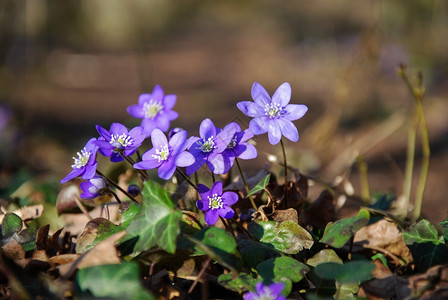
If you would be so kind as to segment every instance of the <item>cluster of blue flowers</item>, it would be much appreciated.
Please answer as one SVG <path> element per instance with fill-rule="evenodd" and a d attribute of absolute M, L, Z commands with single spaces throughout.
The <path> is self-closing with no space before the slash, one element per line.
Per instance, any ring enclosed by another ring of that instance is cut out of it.
<path fill-rule="evenodd" d="M 93 198 L 99 196 L 108 186 L 97 169 L 97 152 L 115 162 L 126 160 L 132 163 L 134 168 L 140 170 L 158 169 L 158 177 L 169 181 L 178 167 L 186 167 L 186 175 L 190 176 L 205 164 L 215 174 L 225 174 L 230 170 L 236 159 L 252 159 L 257 157 L 257 150 L 249 141 L 253 136 L 268 133 L 269 142 L 275 146 L 283 136 L 295 143 L 299 138 L 297 129 L 292 122 L 302 117 L 307 111 L 307 106 L 300 104 L 289 104 L 291 97 L 291 88 L 289 83 L 282 83 L 271 98 L 267 92 L 257 81 L 252 86 L 252 97 L 254 101 L 242 101 L 236 105 L 244 114 L 252 118 L 248 129 L 243 130 L 235 121 L 227 124 L 223 129 L 216 127 L 210 119 L 203 120 L 199 128 L 199 136 L 188 137 L 188 133 L 184 130 L 176 128 L 165 134 L 170 128 L 170 122 L 178 117 L 178 113 L 172 110 L 177 100 L 176 95 L 165 95 L 161 86 L 156 85 L 151 94 L 146 93 L 139 96 L 138 103 L 127 108 L 128 113 L 133 117 L 142 119 L 141 125 L 129 130 L 121 123 L 113 123 L 108 130 L 98 125 L 96 127 L 99 137 L 90 139 L 74 160 L 73 169 L 60 183 L 66 182 L 77 177 L 87 180 L 81 184 L 82 198 Z M 230 218 L 234 217 L 234 211 L 230 206 L 237 202 L 238 198 L 237 194 L 231 191 L 223 192 L 222 183 L 218 181 L 210 188 L 200 184 L 196 187 L 201 198 L 196 204 L 199 209 L 205 211 L 205 222 L 209 225 L 214 225 L 219 217 Z M 142 155 L 142 161 L 135 162 L 130 158 L 149 136 L 153 147 Z"/>

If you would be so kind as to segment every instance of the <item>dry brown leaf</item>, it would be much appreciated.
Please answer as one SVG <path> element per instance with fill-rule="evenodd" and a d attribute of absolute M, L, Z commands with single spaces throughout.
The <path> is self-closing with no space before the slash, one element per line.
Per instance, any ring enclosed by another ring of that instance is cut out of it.
<path fill-rule="evenodd" d="M 402 237 L 402 235 L 395 224 L 395 223 L 387 221 L 383 219 L 379 221 L 368 226 L 362 228 L 355 234 L 354 241 L 356 243 L 365 243 L 369 246 L 380 248 L 385 250 L 400 258 L 402 258 L 405 263 L 412 261 L 412 256 Z"/>
<path fill-rule="evenodd" d="M 297 210 L 293 208 L 288 208 L 290 209 L 282 210 L 276 210 L 272 215 L 272 220 L 282 222 L 289 220 L 294 221 L 292 222 L 298 223 L 298 214 Z"/>
<path fill-rule="evenodd" d="M 12 239 L 10 241 L 3 246 L 2 245 L 1 251 L 9 258 L 16 261 L 16 260 L 20 260 L 25 258 L 26 253 L 22 246 L 16 241 L 16 240 Z"/>
<path fill-rule="evenodd" d="M 305 227 L 309 227 L 310 226 L 319 228 L 324 229 L 326 225 L 330 222 L 334 222 L 336 218 L 335 202 L 334 195 L 328 190 L 323 190 L 319 196 L 300 216 L 299 220 L 299 224 Z"/>

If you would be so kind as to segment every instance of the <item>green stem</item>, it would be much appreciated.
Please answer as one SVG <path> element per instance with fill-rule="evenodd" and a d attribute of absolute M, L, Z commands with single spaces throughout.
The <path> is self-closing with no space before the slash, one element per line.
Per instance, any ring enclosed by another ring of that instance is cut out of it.
<path fill-rule="evenodd" d="M 415 111 L 411 126 L 410 125 L 408 135 L 407 156 L 406 161 L 404 181 L 403 188 L 404 202 L 404 206 L 403 206 L 405 210 L 402 212 L 402 216 L 406 216 L 409 209 L 412 181 L 414 164 L 415 156 L 415 147 L 418 123 L 418 118 L 417 111 Z"/>
<path fill-rule="evenodd" d="M 249 188 L 246 180 L 241 167 L 239 163 L 239 161 L 237 157 L 235 157 L 235 161 L 239 170 L 240 174 L 246 190 L 247 195 L 248 194 L 250 190 Z M 247 199 L 248 197 L 250 201 L 252 206 L 255 210 L 259 210 L 258 209 L 252 197 L 253 196 L 248 196 Z"/>
<path fill-rule="evenodd" d="M 284 193 L 285 207 L 288 208 L 287 190 L 288 180 L 288 168 L 287 164 L 286 153 L 283 141 L 283 138 L 281 138 L 280 142 L 281 144 L 284 161 L 284 170 L 285 170 L 284 174 L 285 180 L 284 189 Z"/>
<path fill-rule="evenodd" d="M 361 154 L 359 154 L 356 160 L 359 172 L 361 188 L 361 196 L 364 202 L 370 204 L 370 193 L 367 168 L 368 170 L 367 164 L 364 160 Z"/>
<path fill-rule="evenodd" d="M 137 203 L 138 203 L 138 201 L 126 191 L 122 188 L 116 183 L 100 172 L 101 171 L 96 170 L 96 173 L 105 179 L 106 181 L 117 189 L 121 191 L 124 194 L 131 200 Z"/>
<path fill-rule="evenodd" d="M 412 130 L 414 131 L 413 135 L 417 136 L 417 132 L 420 124 L 421 131 L 422 153 L 423 156 L 419 180 L 416 193 L 414 209 L 412 217 L 414 221 L 420 217 L 422 202 L 423 204 L 423 198 L 426 185 L 427 177 L 429 171 L 430 153 L 430 149 L 429 138 L 422 103 L 423 96 L 425 91 L 423 85 L 423 78 L 421 73 L 418 74 L 418 82 L 416 88 L 412 85 L 407 75 L 405 65 L 401 65 L 399 74 L 408 87 L 415 101 L 416 106 Z M 412 147 L 415 148 L 415 138 Z"/>

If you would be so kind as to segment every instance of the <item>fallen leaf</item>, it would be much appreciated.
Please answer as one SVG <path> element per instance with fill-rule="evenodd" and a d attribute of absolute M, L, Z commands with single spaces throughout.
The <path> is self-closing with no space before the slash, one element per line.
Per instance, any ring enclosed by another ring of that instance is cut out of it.
<path fill-rule="evenodd" d="M 293 208 L 288 208 L 290 209 L 281 210 L 277 210 L 273 213 L 271 217 L 273 221 L 276 221 L 281 222 L 290 220 L 296 223 L 298 223 L 298 214 L 297 210 Z"/>
<path fill-rule="evenodd" d="M 315 227 L 323 230 L 329 222 L 334 222 L 336 219 L 335 201 L 334 196 L 332 192 L 328 190 L 323 190 L 319 196 L 300 216 L 299 220 L 299 224 L 306 227 Z"/>
<path fill-rule="evenodd" d="M 17 241 L 12 239 L 12 240 L 2 246 L 1 250 L 7 257 L 13 260 L 17 260 L 24 259 L 26 254 L 24 249 L 23 248 Z"/>

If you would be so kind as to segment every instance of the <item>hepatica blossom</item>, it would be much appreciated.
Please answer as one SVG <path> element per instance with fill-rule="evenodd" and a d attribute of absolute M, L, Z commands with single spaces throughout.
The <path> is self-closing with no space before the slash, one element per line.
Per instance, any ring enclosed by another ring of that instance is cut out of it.
<path fill-rule="evenodd" d="M 146 137 L 150 136 L 152 131 L 156 128 L 158 128 L 165 133 L 170 127 L 170 122 L 178 117 L 178 113 L 172 110 L 176 102 L 176 95 L 164 95 L 164 91 L 160 85 L 156 85 L 151 94 L 145 93 L 139 95 L 138 104 L 129 106 L 126 111 L 133 117 L 143 119 L 140 125 L 144 128 L 143 133 Z"/>
<path fill-rule="evenodd" d="M 136 152 L 138 148 L 142 143 L 146 136 L 143 133 L 143 128 L 139 126 L 134 128 L 129 131 L 125 126 L 119 123 L 113 123 L 111 126 L 109 131 L 98 125 L 95 126 L 102 139 L 97 140 L 96 144 L 99 148 L 100 153 L 105 156 L 110 157 L 111 162 L 118 162 L 124 159 L 121 155 L 121 153 L 127 156 L 129 156 Z"/>
<path fill-rule="evenodd" d="M 91 138 L 80 152 L 77 152 L 77 157 L 73 157 L 74 163 L 72 166 L 72 171 L 65 177 L 61 181 L 61 183 L 64 183 L 79 176 L 80 176 L 84 179 L 90 179 L 95 175 L 97 166 L 96 157 L 96 153 L 99 147 L 94 143 L 98 140 L 95 138 Z"/>
<path fill-rule="evenodd" d="M 235 204 L 238 200 L 238 195 L 234 192 L 230 191 L 222 192 L 222 182 L 218 182 L 214 183 L 211 189 L 202 184 L 198 184 L 198 190 L 201 200 L 196 201 L 196 205 L 198 209 L 205 211 L 205 222 L 209 225 L 214 225 L 220 216 L 224 218 L 229 219 L 234 216 L 234 210 L 229 206 Z"/>
<path fill-rule="evenodd" d="M 286 300 L 286 297 L 282 296 L 281 293 L 283 289 L 285 284 L 283 283 L 274 283 L 268 286 L 263 285 L 263 283 L 259 282 L 258 282 L 255 287 L 255 291 L 253 292 L 249 292 L 244 295 L 244 300 Z"/>
<path fill-rule="evenodd" d="M 197 171 L 205 162 L 214 174 L 222 174 L 224 171 L 217 155 L 225 150 L 233 136 L 233 132 L 229 131 L 224 132 L 219 128 L 216 127 L 210 119 L 204 119 L 200 125 L 200 137 L 193 137 L 189 138 L 188 143 L 190 145 L 188 150 L 195 158 L 195 162 L 190 166 L 186 170 L 187 175 L 190 175 Z"/>
<path fill-rule="evenodd" d="M 96 175 L 87 181 L 80 183 L 80 187 L 83 192 L 80 196 L 83 199 L 92 199 L 100 196 L 104 194 L 103 193 L 107 188 L 106 182 L 105 182 L 103 178 L 97 175 Z"/>
<path fill-rule="evenodd" d="M 188 146 L 186 142 L 187 136 L 187 131 L 182 130 L 174 134 L 169 141 L 169 143 L 164 133 L 159 129 L 154 129 L 151 135 L 151 139 L 153 148 L 144 153 L 142 157 L 142 161 L 134 164 L 134 168 L 139 169 L 151 169 L 158 168 L 158 174 L 160 178 L 167 180 L 173 176 L 177 166 L 182 167 L 187 167 L 194 163 L 195 159 L 191 153 L 185 151 Z"/>
<path fill-rule="evenodd" d="M 235 158 L 248 159 L 252 159 L 257 157 L 257 151 L 253 144 L 247 143 L 248 140 L 254 136 L 249 130 L 241 131 L 239 124 L 232 122 L 223 128 L 222 132 L 226 134 L 232 136 L 225 150 L 217 155 L 213 160 L 214 164 L 219 172 L 214 172 L 217 174 L 222 174 L 227 173 L 234 164 Z"/>
<path fill-rule="evenodd" d="M 298 141 L 299 137 L 297 129 L 291 121 L 297 120 L 304 116 L 308 109 L 304 104 L 289 104 L 291 97 L 291 89 L 290 84 L 286 82 L 280 85 L 271 98 L 264 88 L 258 82 L 254 82 L 251 93 L 254 101 L 243 101 L 238 103 L 237 107 L 246 115 L 253 118 L 250 122 L 249 127 L 253 134 L 257 135 L 261 134 L 268 133 L 269 142 L 274 145 L 280 141 L 282 135 L 294 142 Z"/>

